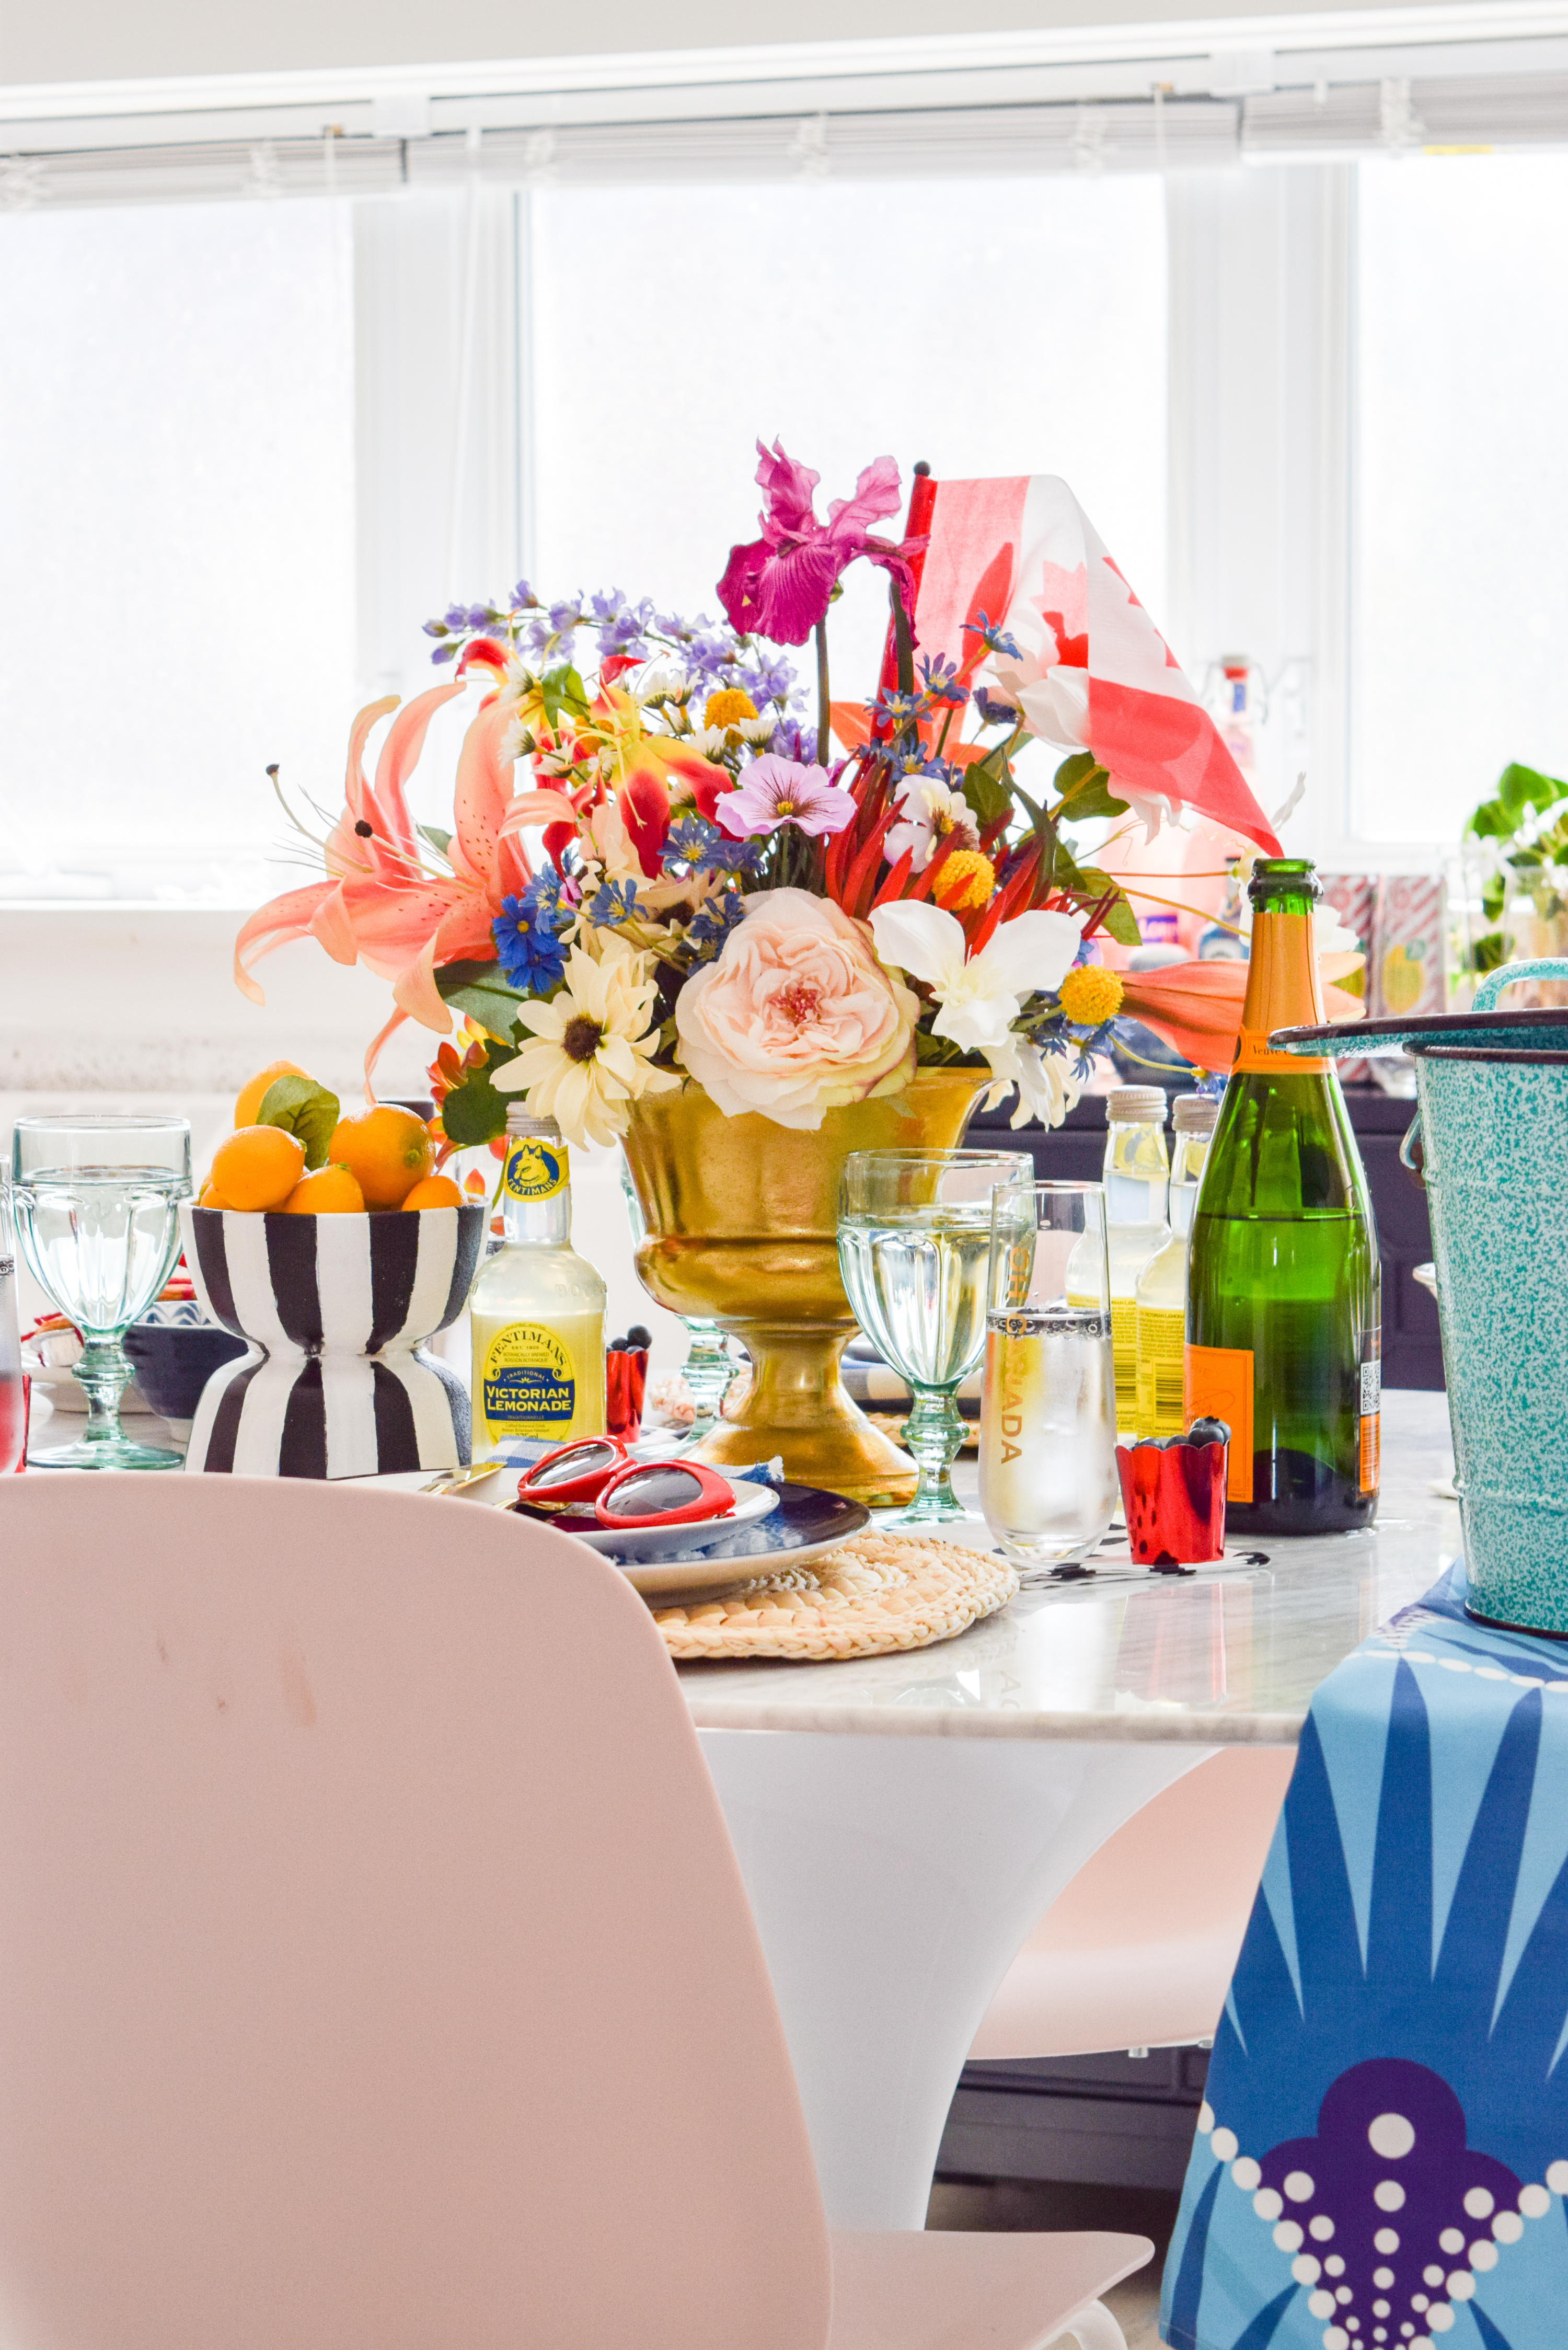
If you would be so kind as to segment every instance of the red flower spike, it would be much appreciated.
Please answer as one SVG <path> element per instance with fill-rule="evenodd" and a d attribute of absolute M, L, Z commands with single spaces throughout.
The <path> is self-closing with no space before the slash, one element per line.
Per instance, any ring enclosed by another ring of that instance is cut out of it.
<path fill-rule="evenodd" d="M 928 864 L 907 894 L 911 900 L 919 901 L 929 897 L 941 868 L 957 846 L 958 837 L 956 833 L 948 833 L 939 842 Z"/>
<path fill-rule="evenodd" d="M 897 864 L 892 867 L 872 900 L 872 910 L 885 903 L 901 897 L 909 879 L 913 862 L 913 847 L 904 851 Z"/>
<path fill-rule="evenodd" d="M 876 868 L 881 858 L 883 842 L 890 825 L 890 815 L 885 814 L 871 837 L 857 856 L 849 869 L 842 902 L 844 910 L 854 919 L 862 920 L 868 910 Z"/>

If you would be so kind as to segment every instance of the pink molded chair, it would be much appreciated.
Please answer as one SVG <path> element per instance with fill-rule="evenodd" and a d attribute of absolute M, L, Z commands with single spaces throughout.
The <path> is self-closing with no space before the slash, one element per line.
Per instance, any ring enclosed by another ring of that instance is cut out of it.
<path fill-rule="evenodd" d="M 0 2301 L 12 2350 L 1036 2350 L 1070 2330 L 1088 2350 L 1122 2342 L 1096 2296 L 1150 2255 L 1143 2239 L 1112 2234 L 828 2236 L 774 2000 L 722 1818 L 674 1672 L 646 1609 L 614 1570 L 544 1528 L 435 1499 L 286 1481 L 34 1473 L 0 1491 Z"/>
<path fill-rule="evenodd" d="M 970 2051 L 971 2061 L 1054 2057 L 1188 2042 L 1213 2035 L 1222 2009 L 1294 1759 L 1294 1749 L 1236 1744 L 1210 1758 L 1150 1801 L 1093 1856 L 1048 1910 L 1000 1985 Z"/>

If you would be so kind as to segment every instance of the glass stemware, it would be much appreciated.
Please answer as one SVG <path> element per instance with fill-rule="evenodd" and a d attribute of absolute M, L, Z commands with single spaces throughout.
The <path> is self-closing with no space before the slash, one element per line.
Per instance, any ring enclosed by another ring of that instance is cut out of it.
<path fill-rule="evenodd" d="M 716 1321 L 680 1315 L 690 1342 L 681 1374 L 695 1408 L 692 1424 L 681 1438 L 680 1450 L 688 1451 L 700 1443 L 720 1424 L 722 1405 L 735 1374 L 735 1362 L 731 1353 L 729 1336 Z M 634 1253 L 647 1236 L 646 1224 L 629 1172 L 623 1159 L 621 1170 L 622 1191 L 626 1201 Z"/>
<path fill-rule="evenodd" d="M 1033 1177 L 1033 1159 L 1026 1154 L 966 1150 L 852 1152 L 846 1160 L 840 1196 L 838 1246 L 843 1283 L 857 1320 L 888 1363 L 907 1380 L 914 1399 L 903 1438 L 919 1470 L 914 1500 L 889 1523 L 932 1525 L 969 1514 L 951 1485 L 951 1465 L 963 1441 L 964 1425 L 955 1401 L 957 1389 L 980 1360 L 984 1342 L 992 1191 L 996 1185 Z"/>
<path fill-rule="evenodd" d="M 1061 1575 L 1079 1572 L 1111 1524 L 1117 1500 L 1116 1405 L 1105 1192 L 1097 1184 L 1028 1181 L 998 1189 L 992 1197 L 981 1439 L 981 1504 L 986 1522 L 1006 1557 Z"/>
<path fill-rule="evenodd" d="M 27 1402 L 20 1349 L 13 1224 L 8 1183 L 0 1176 L 0 1475 L 21 1468 L 26 1446 Z"/>
<path fill-rule="evenodd" d="M 13 1144 L 13 1192 L 20 1247 L 37 1283 L 82 1335 L 82 1354 L 72 1373 L 88 1399 L 88 1422 L 81 1440 L 29 1452 L 32 1465 L 71 1468 L 167 1469 L 182 1465 L 179 1452 L 133 1442 L 120 1430 L 119 1398 L 134 1374 L 121 1345 L 124 1332 L 159 1295 L 179 1253 L 178 1204 L 191 1191 L 190 1128 L 184 1119 L 85 1115 L 17 1119 Z"/>

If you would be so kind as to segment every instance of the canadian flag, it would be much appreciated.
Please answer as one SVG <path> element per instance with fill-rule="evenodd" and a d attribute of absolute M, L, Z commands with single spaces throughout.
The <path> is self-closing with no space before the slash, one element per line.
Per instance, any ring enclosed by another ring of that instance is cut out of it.
<path fill-rule="evenodd" d="M 913 633 L 919 651 L 954 662 L 966 683 L 980 673 L 1019 708 L 1032 733 L 1064 750 L 1087 749 L 1108 772 L 1116 796 L 1126 799 L 1151 828 L 1162 815 L 1188 809 L 1246 837 L 1272 856 L 1282 853 L 1269 823 L 1196 692 L 1065 482 L 1051 475 L 943 482 L 920 474 L 913 485 L 906 533 L 929 536 L 925 548 L 912 558 L 919 586 Z M 974 631 L 981 615 L 1015 642 L 1017 655 L 988 653 Z M 891 633 L 882 683 L 897 682 Z"/>

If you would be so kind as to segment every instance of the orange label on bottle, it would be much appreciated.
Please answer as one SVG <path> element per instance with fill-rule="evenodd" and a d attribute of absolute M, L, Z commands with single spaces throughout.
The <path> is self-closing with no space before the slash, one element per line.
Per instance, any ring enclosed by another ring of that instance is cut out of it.
<path fill-rule="evenodd" d="M 1183 1410 L 1187 1426 L 1197 1417 L 1213 1417 L 1227 1422 L 1231 1431 L 1228 1457 L 1227 1500 L 1248 1504 L 1252 1499 L 1254 1398 L 1254 1358 L 1252 1350 L 1199 1347 L 1189 1344 L 1185 1347 Z"/>
<path fill-rule="evenodd" d="M 1239 1034 L 1233 1070 L 1239 1073 L 1261 1072 L 1291 1075 L 1321 1074 L 1332 1066 L 1330 1059 L 1319 1055 L 1276 1051 L 1269 1048 L 1268 1038 L 1271 1032 L 1243 1027 Z"/>
<path fill-rule="evenodd" d="M 1362 1493 L 1375 1492 L 1378 1488 L 1380 1462 L 1380 1415 L 1375 1414 L 1360 1418 L 1359 1468 L 1359 1489 Z"/>

